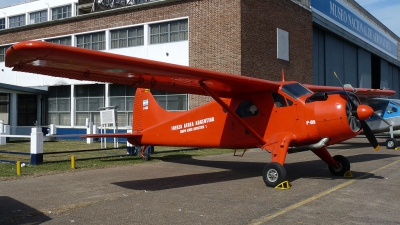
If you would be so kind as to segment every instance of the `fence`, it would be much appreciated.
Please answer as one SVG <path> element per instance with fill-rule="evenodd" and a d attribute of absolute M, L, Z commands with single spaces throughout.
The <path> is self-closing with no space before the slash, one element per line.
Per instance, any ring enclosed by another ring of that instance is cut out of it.
<path fill-rule="evenodd" d="M 81 134 L 70 134 L 56 135 L 56 129 L 55 125 L 51 125 L 47 128 L 37 127 L 30 127 L 30 135 L 27 131 L 27 127 L 17 128 L 22 134 L 10 134 L 11 130 L 9 125 L 4 125 L 4 121 L 0 120 L 0 145 L 6 145 L 7 141 L 7 138 L 23 138 L 30 139 L 30 153 L 18 153 L 14 152 L 9 154 L 30 154 L 30 165 L 37 165 L 43 163 L 43 141 L 50 141 L 57 138 L 78 137 L 83 135 Z M 94 125 L 92 128 L 87 128 L 86 133 L 87 134 L 97 133 L 97 126 Z M 87 138 L 87 144 L 93 143 L 93 138 Z M 129 146 L 128 152 L 129 154 L 131 146 Z M 46 136 L 42 131 L 45 130 Z M 14 129 L 14 133 L 15 133 L 15 126 Z"/>

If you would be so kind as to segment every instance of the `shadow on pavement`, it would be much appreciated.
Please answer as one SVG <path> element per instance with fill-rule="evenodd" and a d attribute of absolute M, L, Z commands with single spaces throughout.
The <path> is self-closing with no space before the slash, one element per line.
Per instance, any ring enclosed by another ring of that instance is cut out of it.
<path fill-rule="evenodd" d="M 254 162 L 217 161 L 205 160 L 190 158 L 179 160 L 168 160 L 168 162 L 188 165 L 192 165 L 223 169 L 224 171 L 176 176 L 151 179 L 126 181 L 113 183 L 113 184 L 124 188 L 136 190 L 149 190 L 154 191 L 199 185 L 200 185 L 256 177 L 260 177 L 260 182 L 262 182 L 262 172 L 266 163 Z M 292 163 L 286 163 L 285 168 L 287 172 L 287 177 L 290 183 L 291 182 L 300 178 L 321 179 L 350 179 L 348 178 L 338 177 L 334 176 L 329 172 L 328 167 L 324 162 L 315 156 L 316 160 Z M 388 154 L 364 154 L 347 157 L 350 163 L 360 162 L 364 162 L 388 158 L 399 157 L 400 155 Z M 362 176 L 364 180 L 372 178 L 383 179 L 383 177 L 377 177 L 373 174 L 369 174 L 365 172 L 352 171 L 354 180 Z"/>
<path fill-rule="evenodd" d="M 41 212 L 27 205 L 12 198 L 5 196 L 0 196 L 0 224 L 4 225 L 7 224 L 41 224 L 52 219 Z"/>

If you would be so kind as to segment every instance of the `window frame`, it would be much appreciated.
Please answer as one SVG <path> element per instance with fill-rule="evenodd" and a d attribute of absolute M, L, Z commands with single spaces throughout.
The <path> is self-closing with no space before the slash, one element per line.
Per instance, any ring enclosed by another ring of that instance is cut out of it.
<path fill-rule="evenodd" d="M 139 26 L 124 28 L 120 29 L 110 30 L 110 49 L 114 49 L 130 47 L 143 46 L 144 44 L 144 26 L 142 25 L 143 26 Z M 136 35 L 130 36 L 129 35 L 130 31 L 132 31 L 136 32 Z M 130 40 L 134 39 L 135 44 L 130 44 Z M 121 33 L 125 33 L 125 37 L 121 37 Z M 141 35 L 138 35 L 139 31 L 141 31 Z M 116 34 L 118 36 L 114 37 L 112 37 Z M 140 30 L 138 29 L 141 28 Z M 120 44 L 123 43 L 125 44 Z"/>
<path fill-rule="evenodd" d="M 48 21 L 48 11 L 47 9 L 45 10 L 37 11 L 29 13 L 29 24 L 34 24 Z M 33 19 L 36 21 L 32 22 L 32 15 L 36 16 Z M 44 13 L 46 15 L 41 15 Z M 39 15 L 37 18 L 36 15 Z M 35 20 L 40 19 L 37 21 Z"/>
<path fill-rule="evenodd" d="M 5 56 L 7 49 L 12 45 L 9 45 L 5 46 L 0 46 L 0 62 L 4 62 L 5 60 Z"/>
<path fill-rule="evenodd" d="M 101 31 L 99 32 L 89 33 L 77 35 L 75 37 L 76 43 L 75 41 L 75 46 L 77 47 L 95 50 L 106 50 L 106 33 L 105 31 Z M 83 41 L 82 43 L 81 41 L 81 37 Z"/>
<path fill-rule="evenodd" d="M 18 15 L 12 16 L 8 18 L 9 26 L 7 27 L 12 28 L 23 26 L 27 25 L 26 24 L 26 14 L 22 14 Z M 16 19 L 18 18 L 18 20 L 14 20 Z"/>
<path fill-rule="evenodd" d="M 54 38 L 44 40 L 47 42 L 58 44 L 70 46 L 72 45 L 72 36 L 67 36 L 66 37 Z M 63 43 L 66 41 L 68 43 Z"/>
<path fill-rule="evenodd" d="M 149 24 L 149 45 L 156 44 L 170 43 L 172 42 L 187 41 L 189 37 L 188 38 L 189 30 L 189 23 L 188 19 L 182 19 L 178 20 L 164 22 L 151 24 Z M 173 25 L 177 25 L 178 29 L 176 30 L 172 30 Z M 174 38 L 172 38 L 172 35 L 178 35 Z M 184 25 L 184 27 L 181 26 Z"/>
<path fill-rule="evenodd" d="M 87 85 L 75 85 L 74 88 L 75 88 L 74 93 L 75 102 L 73 103 L 75 107 L 75 125 L 80 126 L 85 126 L 86 121 L 81 118 L 90 118 L 94 125 L 100 126 L 100 111 L 98 111 L 98 107 L 105 107 L 105 84 L 89 84 Z M 96 110 L 93 107 L 93 103 L 98 102 Z M 77 104 L 86 104 L 86 106 L 81 107 Z M 83 90 L 79 90 L 80 87 Z"/>
<path fill-rule="evenodd" d="M 0 30 L 5 29 L 6 29 L 6 18 L 0 18 Z"/>
<path fill-rule="evenodd" d="M 66 5 L 57 7 L 51 9 L 51 20 L 55 20 L 67 18 L 72 17 L 72 6 L 70 5 Z M 61 12 L 55 12 L 55 10 L 61 10 Z"/>

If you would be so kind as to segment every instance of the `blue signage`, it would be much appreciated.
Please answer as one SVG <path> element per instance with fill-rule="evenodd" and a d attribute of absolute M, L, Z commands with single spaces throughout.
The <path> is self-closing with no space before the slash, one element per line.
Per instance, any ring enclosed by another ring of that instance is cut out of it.
<path fill-rule="evenodd" d="M 377 48 L 394 58 L 397 59 L 397 42 L 388 35 L 383 32 L 376 26 L 366 19 L 359 13 L 353 9 L 341 0 L 311 0 L 312 11 L 316 13 L 335 24 Z"/>

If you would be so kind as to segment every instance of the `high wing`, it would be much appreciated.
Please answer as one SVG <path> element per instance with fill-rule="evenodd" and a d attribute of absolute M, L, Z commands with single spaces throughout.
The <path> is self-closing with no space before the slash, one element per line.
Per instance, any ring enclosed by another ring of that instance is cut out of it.
<path fill-rule="evenodd" d="M 39 41 L 25 41 L 12 46 L 6 51 L 5 64 L 8 67 L 13 67 L 13 71 L 26 72 L 73 79 L 80 80 L 103 82 L 118 84 L 130 85 L 135 87 L 162 90 L 172 92 L 185 93 L 203 95 L 208 95 L 200 85 L 202 82 L 218 96 L 231 98 L 238 95 L 261 92 L 268 92 L 277 91 L 281 83 L 267 80 L 189 67 L 109 53 Z M 396 92 L 392 90 L 381 90 L 362 88 L 346 88 L 347 91 L 355 92 L 358 97 L 365 98 L 381 97 L 393 95 Z M 341 87 L 311 85 L 305 85 L 306 87 L 315 92 L 342 91 Z"/>
<path fill-rule="evenodd" d="M 29 41 L 16 44 L 12 46 L 7 50 L 5 63 L 7 67 L 13 67 L 13 71 L 17 71 L 34 73 L 80 80 L 103 82 L 118 84 L 131 85 L 140 88 L 147 88 L 174 92 L 207 95 L 200 86 L 200 83 L 204 83 L 215 93 L 220 97 L 233 97 L 237 95 L 248 93 L 253 93 L 278 90 L 280 83 L 276 82 L 243 76 L 224 73 L 184 66 L 159 62 L 138 58 L 68 46 L 38 41 Z"/>

